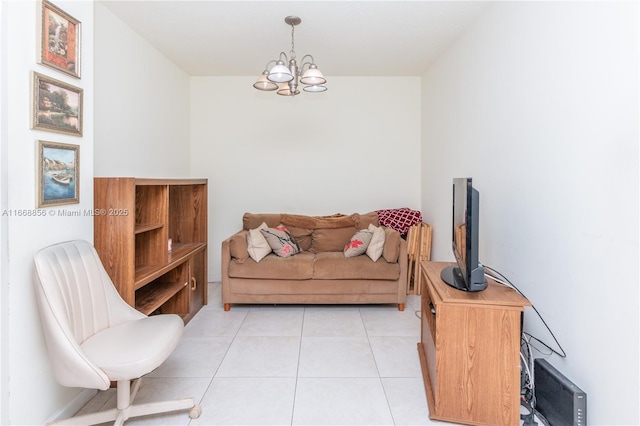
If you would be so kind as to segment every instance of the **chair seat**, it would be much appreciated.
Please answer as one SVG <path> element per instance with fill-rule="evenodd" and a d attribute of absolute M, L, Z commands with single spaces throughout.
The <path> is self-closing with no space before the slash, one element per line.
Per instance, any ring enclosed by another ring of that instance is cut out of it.
<path fill-rule="evenodd" d="M 80 346 L 89 360 L 102 370 L 112 381 L 125 380 L 142 376 L 152 371 L 163 363 L 177 345 L 184 329 L 184 322 L 178 315 L 167 314 L 147 317 L 109 328 L 97 333 L 86 340 Z"/>

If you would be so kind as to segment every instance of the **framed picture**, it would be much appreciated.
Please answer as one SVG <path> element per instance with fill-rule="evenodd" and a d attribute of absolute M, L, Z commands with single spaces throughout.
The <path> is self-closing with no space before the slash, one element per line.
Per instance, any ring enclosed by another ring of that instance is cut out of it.
<path fill-rule="evenodd" d="M 41 13 L 39 16 L 39 23 L 40 33 L 39 41 L 40 63 L 51 67 L 80 79 L 80 42 L 81 26 L 80 22 L 72 17 L 50 2 L 43 0 L 41 3 Z"/>
<path fill-rule="evenodd" d="M 37 171 L 38 193 L 37 208 L 65 204 L 74 204 L 79 203 L 79 174 L 80 170 L 79 155 L 79 146 L 75 145 L 43 141 L 39 140 L 37 146 Z"/>
<path fill-rule="evenodd" d="M 45 130 L 79 136 L 82 136 L 82 114 L 83 90 L 35 72 L 33 72 L 33 86 L 32 129 Z"/>

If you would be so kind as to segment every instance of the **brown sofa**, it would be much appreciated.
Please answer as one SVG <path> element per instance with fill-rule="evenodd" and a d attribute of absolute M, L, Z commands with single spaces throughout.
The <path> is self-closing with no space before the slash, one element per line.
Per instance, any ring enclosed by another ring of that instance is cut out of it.
<path fill-rule="evenodd" d="M 397 304 L 400 311 L 404 310 L 406 295 L 407 265 L 407 245 L 398 232 L 390 228 L 383 228 L 385 235 L 382 255 L 375 262 L 366 254 L 346 258 L 343 250 L 357 231 L 368 228 L 370 224 L 378 227 L 378 215 L 374 212 L 364 214 L 321 216 L 309 216 L 285 214 L 259 214 L 245 213 L 243 217 L 243 229 L 222 242 L 221 264 L 222 284 L 222 301 L 226 312 L 234 304 Z M 257 262 L 249 254 L 247 242 L 249 231 L 259 227 L 264 223 L 271 229 L 283 224 L 302 251 L 286 258 L 271 253 Z"/>

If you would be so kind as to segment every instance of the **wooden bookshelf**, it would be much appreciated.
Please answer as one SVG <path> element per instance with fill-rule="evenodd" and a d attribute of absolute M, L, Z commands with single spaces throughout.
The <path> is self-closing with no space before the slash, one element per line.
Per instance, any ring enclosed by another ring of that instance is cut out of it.
<path fill-rule="evenodd" d="M 94 178 L 94 244 L 109 275 L 125 301 L 147 315 L 155 313 L 175 313 L 181 315 L 187 323 L 207 301 L 207 179 L 143 179 L 130 177 Z M 172 240 L 172 252 L 168 250 L 168 239 Z"/>

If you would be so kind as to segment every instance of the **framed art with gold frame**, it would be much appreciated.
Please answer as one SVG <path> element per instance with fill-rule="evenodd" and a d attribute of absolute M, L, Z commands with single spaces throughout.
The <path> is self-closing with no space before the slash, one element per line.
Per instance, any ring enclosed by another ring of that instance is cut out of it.
<path fill-rule="evenodd" d="M 76 145 L 38 140 L 37 145 L 37 191 L 38 195 L 37 204 L 38 208 L 58 205 L 79 203 L 79 178 L 80 172 L 79 151 L 80 147 Z"/>
<path fill-rule="evenodd" d="M 77 78 L 80 78 L 81 24 L 79 21 L 48 1 L 44 0 L 39 3 L 41 3 L 38 26 L 40 31 L 39 44 L 38 48 L 40 59 L 40 63 L 56 69 Z"/>
<path fill-rule="evenodd" d="M 32 128 L 38 130 L 45 130 L 77 136 L 82 136 L 83 110 L 83 89 L 65 83 L 33 71 L 32 104 Z"/>

